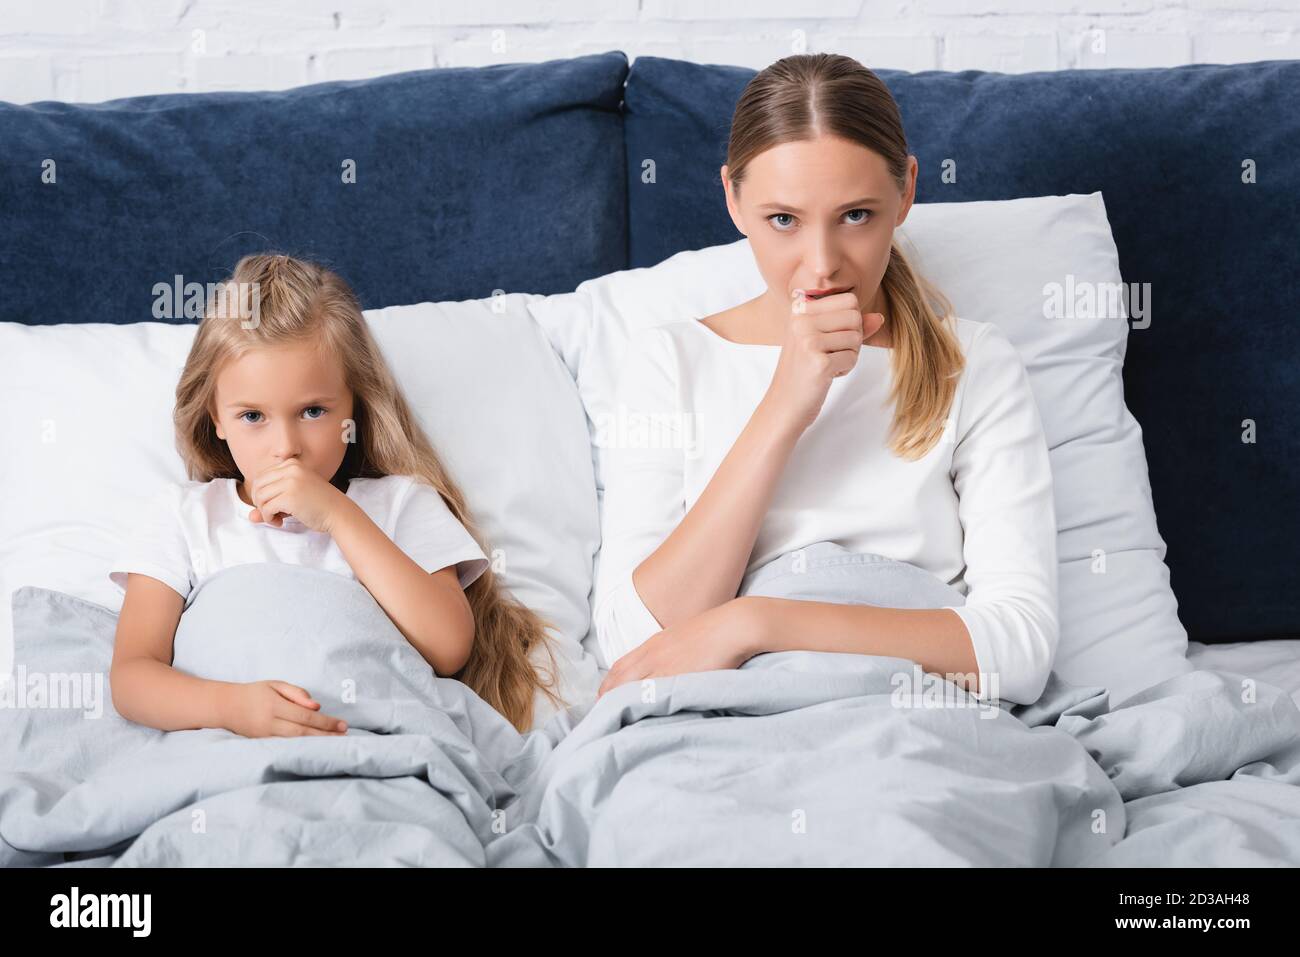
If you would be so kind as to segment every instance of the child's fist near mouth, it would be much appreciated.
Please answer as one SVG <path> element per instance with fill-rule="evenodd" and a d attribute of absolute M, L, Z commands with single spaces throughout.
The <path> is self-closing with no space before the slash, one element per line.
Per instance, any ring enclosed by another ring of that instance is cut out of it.
<path fill-rule="evenodd" d="M 283 516 L 290 516 L 313 530 L 328 533 L 336 516 L 346 503 L 346 496 L 338 488 L 295 458 L 285 461 L 264 471 L 246 483 L 246 490 L 254 506 L 253 511 L 249 513 L 249 520 L 255 523 L 265 522 L 275 527 L 283 527 Z"/>

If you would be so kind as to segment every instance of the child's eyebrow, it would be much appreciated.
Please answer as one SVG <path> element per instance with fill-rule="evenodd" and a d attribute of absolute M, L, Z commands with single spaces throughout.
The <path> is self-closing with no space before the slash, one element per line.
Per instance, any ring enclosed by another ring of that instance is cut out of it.
<path fill-rule="evenodd" d="M 326 395 L 300 400 L 299 405 L 304 407 L 319 403 L 335 401 L 337 397 L 332 395 Z M 237 401 L 225 405 L 229 409 L 244 407 L 256 408 L 263 403 L 254 402 Z"/>

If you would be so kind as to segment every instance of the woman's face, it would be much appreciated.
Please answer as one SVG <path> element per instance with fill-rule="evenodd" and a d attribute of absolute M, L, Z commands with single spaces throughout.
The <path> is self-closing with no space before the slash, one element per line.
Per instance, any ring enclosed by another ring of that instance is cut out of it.
<path fill-rule="evenodd" d="M 322 356 L 312 343 L 296 343 L 259 347 L 227 362 L 217 375 L 214 422 L 218 437 L 225 441 L 241 473 L 247 481 L 290 458 L 295 458 L 329 482 L 340 468 L 355 429 L 350 429 L 354 401 L 338 360 Z"/>
<path fill-rule="evenodd" d="M 843 292 L 852 288 L 864 313 L 881 310 L 872 307 L 888 263 L 894 230 L 904 222 L 914 197 L 918 160 L 909 155 L 906 188 L 901 194 L 881 155 L 847 139 L 825 135 L 812 140 L 792 141 L 770 148 L 751 159 L 739 189 L 733 190 L 725 164 L 721 170 L 729 212 L 738 230 L 748 238 L 769 295 L 788 309 L 798 290 Z"/>

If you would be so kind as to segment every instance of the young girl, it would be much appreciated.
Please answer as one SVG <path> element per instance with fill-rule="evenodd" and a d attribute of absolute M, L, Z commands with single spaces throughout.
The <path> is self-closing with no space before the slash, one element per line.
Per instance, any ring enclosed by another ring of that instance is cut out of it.
<path fill-rule="evenodd" d="M 1056 524 L 1048 449 L 1026 371 L 1014 346 L 997 325 L 952 316 L 950 304 L 915 272 L 894 239 L 914 200 L 919 161 L 909 153 L 897 103 L 877 76 L 850 57 L 818 54 L 786 57 L 756 74 L 736 106 L 721 178 L 728 212 L 749 244 L 767 288 L 762 295 L 713 316 L 687 318 L 643 330 L 634 338 L 620 383 L 619 407 L 656 422 L 692 419 L 697 426 L 688 456 L 674 436 L 654 447 L 617 449 L 607 478 L 594 616 L 598 641 L 610 670 L 600 691 L 659 675 L 737 667 L 754 654 L 788 649 L 904 657 L 959 682 L 979 697 L 1032 703 L 1045 687 L 1058 640 Z M 892 607 L 745 595 L 745 583 L 767 563 L 818 542 L 918 567 L 966 597 L 938 608 Z"/>
<path fill-rule="evenodd" d="M 174 416 L 177 444 L 191 482 L 164 490 L 109 575 L 126 592 L 118 622 L 110 681 L 115 708 L 128 719 L 164 730 L 222 727 L 246 736 L 344 734 L 346 723 L 321 712 L 310 692 L 274 678 L 245 684 L 204 680 L 172 669 L 173 639 L 189 595 L 203 580 L 229 566 L 251 562 L 287 562 L 325 569 L 360 581 L 439 676 L 459 678 L 522 731 L 529 729 L 537 690 L 556 702 L 554 660 L 543 620 L 503 593 L 472 529 L 465 502 L 418 425 L 368 329 L 356 297 L 339 276 L 316 265 L 281 255 L 254 255 L 242 258 L 200 324 L 179 381 Z M 551 655 L 552 669 L 544 680 L 529 658 L 538 645 Z"/>

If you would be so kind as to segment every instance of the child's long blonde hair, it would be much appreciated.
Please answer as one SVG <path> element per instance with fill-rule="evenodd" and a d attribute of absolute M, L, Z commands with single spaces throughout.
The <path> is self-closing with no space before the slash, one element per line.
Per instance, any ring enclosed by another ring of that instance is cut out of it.
<path fill-rule="evenodd" d="M 225 442 L 217 436 L 214 425 L 216 378 L 225 363 L 253 349 L 277 344 L 311 342 L 340 361 L 354 400 L 355 441 L 350 441 L 333 484 L 345 493 L 351 478 L 411 475 L 435 488 L 456 518 L 482 546 L 463 497 L 413 415 L 372 336 L 356 296 L 340 276 L 316 264 L 283 255 L 262 254 L 243 257 L 209 303 L 177 385 L 174 420 L 178 450 L 192 481 L 242 477 Z M 535 692 L 540 689 L 557 705 L 555 662 L 546 621 L 505 593 L 490 566 L 465 591 L 476 623 L 472 652 L 457 677 L 523 732 L 531 725 Z M 550 656 L 551 668 L 544 681 L 529 654 L 541 645 Z"/>
<path fill-rule="evenodd" d="M 814 139 L 820 132 L 855 142 L 881 155 L 901 193 L 906 187 L 909 151 L 897 103 L 879 77 L 853 58 L 837 54 L 819 53 L 786 56 L 757 73 L 745 87 L 734 112 L 727 152 L 728 176 L 738 191 L 748 163 L 765 150 L 785 142 Z M 941 439 L 964 361 L 949 299 L 912 266 L 896 241 L 880 285 L 889 313 L 895 411 L 891 428 L 891 449 L 897 456 L 913 460 L 924 456 Z"/>

